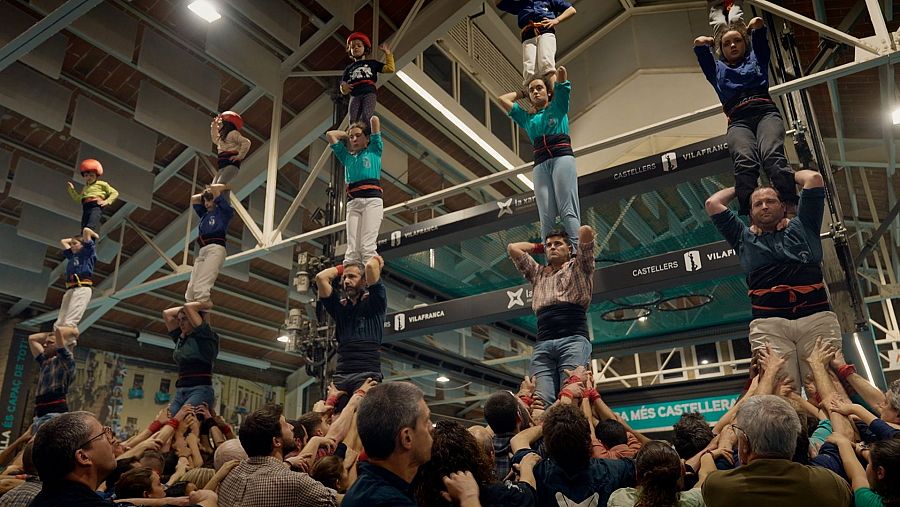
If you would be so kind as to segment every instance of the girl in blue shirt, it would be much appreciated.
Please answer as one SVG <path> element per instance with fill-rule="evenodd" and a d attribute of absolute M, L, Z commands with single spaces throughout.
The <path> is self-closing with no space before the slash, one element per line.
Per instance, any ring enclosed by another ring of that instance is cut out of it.
<path fill-rule="evenodd" d="M 542 241 L 553 230 L 558 216 L 571 242 L 577 241 L 580 224 L 580 213 L 576 167 L 569 134 L 568 114 L 571 88 L 565 67 L 559 67 L 556 80 L 551 93 L 546 79 L 537 78 L 528 83 L 528 91 L 511 92 L 499 97 L 501 104 L 513 120 L 526 131 L 533 144 L 534 154 L 534 171 L 533 175 L 534 189 L 541 225 L 541 235 Z M 534 112 L 527 111 L 514 101 L 527 97 L 531 102 Z"/>
<path fill-rule="evenodd" d="M 345 167 L 345 179 L 348 197 L 346 225 L 347 243 L 344 264 L 360 262 L 364 264 L 376 255 L 377 238 L 383 218 L 383 190 L 380 185 L 381 161 L 383 146 L 380 130 L 380 119 L 372 115 L 369 128 L 363 121 L 351 124 L 347 131 L 334 130 L 326 132 L 326 137 L 335 156 Z M 342 142 L 346 138 L 347 145 Z"/>
<path fill-rule="evenodd" d="M 736 191 L 741 215 L 749 215 L 751 194 L 758 184 L 760 166 L 764 169 L 772 185 L 778 192 L 781 199 L 788 207 L 788 216 L 794 215 L 798 198 L 792 170 L 788 164 L 784 149 L 785 129 L 783 119 L 769 94 L 768 69 L 770 54 L 767 38 L 767 29 L 761 18 L 755 17 L 748 26 L 751 31 L 749 37 L 742 23 L 734 23 L 717 39 L 706 36 L 696 37 L 694 50 L 701 68 L 718 95 L 729 121 L 726 138 L 734 165 Z M 713 56 L 711 47 L 715 45 L 719 58 Z"/>

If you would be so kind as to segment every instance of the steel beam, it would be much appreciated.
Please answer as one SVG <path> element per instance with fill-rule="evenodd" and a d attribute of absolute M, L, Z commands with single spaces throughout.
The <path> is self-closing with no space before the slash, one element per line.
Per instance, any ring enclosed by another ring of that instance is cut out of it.
<path fill-rule="evenodd" d="M 854 46 L 876 55 L 880 54 L 879 50 L 872 46 L 853 36 L 790 10 L 775 4 L 767 0 L 748 0 L 748 2 L 754 4 L 762 9 L 770 12 L 790 21 L 814 31 L 827 38 Z"/>
<path fill-rule="evenodd" d="M 891 226 L 894 221 L 900 213 L 900 201 L 899 201 L 893 205 L 893 206 L 884 220 L 865 242 L 863 247 L 858 256 L 858 264 L 860 267 L 876 246 L 878 242 Z"/>
<path fill-rule="evenodd" d="M 103 0 L 69 0 L 10 41 L 0 49 L 0 72 L 23 56 L 49 39 L 65 28 L 72 22 L 99 4 Z"/>

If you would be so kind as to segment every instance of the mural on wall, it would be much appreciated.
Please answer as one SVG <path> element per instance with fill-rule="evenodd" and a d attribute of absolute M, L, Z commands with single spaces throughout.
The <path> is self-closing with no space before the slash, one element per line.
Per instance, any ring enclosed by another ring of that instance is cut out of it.
<path fill-rule="evenodd" d="M 102 424 L 110 426 L 120 438 L 126 438 L 147 427 L 161 409 L 166 408 L 175 393 L 177 370 L 126 356 L 82 347 L 77 347 L 75 352 L 76 364 L 76 379 L 69 392 L 68 399 L 70 411 L 85 410 L 97 415 Z M 245 416 L 267 402 L 284 403 L 285 391 L 283 387 L 269 385 L 217 374 L 213 374 L 213 385 L 216 395 L 216 406 L 211 408 L 223 416 L 233 426 L 238 427 Z"/>

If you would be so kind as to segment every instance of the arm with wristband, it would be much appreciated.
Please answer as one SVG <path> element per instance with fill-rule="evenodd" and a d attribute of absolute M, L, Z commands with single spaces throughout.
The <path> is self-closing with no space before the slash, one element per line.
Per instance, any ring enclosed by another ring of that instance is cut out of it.
<path fill-rule="evenodd" d="M 879 405 L 884 402 L 884 393 L 879 389 L 857 373 L 855 366 L 847 363 L 841 351 L 838 351 L 830 364 L 833 370 L 836 371 L 840 380 L 853 390 L 871 407 L 876 410 Z"/>
<path fill-rule="evenodd" d="M 360 403 L 368 391 L 370 389 L 378 383 L 368 377 L 361 387 L 354 392 L 344 409 L 332 423 L 329 428 L 326 437 L 333 439 L 337 443 L 341 442 L 347 435 L 355 418 L 356 412 Z"/>

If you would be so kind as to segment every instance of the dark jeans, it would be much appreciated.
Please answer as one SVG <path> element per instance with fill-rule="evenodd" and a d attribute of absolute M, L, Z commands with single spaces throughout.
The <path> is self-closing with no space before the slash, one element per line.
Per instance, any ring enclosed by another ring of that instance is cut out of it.
<path fill-rule="evenodd" d="M 734 165 L 735 187 L 741 215 L 748 215 L 750 210 L 750 198 L 754 189 L 758 187 L 759 169 L 763 169 L 784 203 L 797 205 L 798 201 L 794 172 L 788 164 L 784 149 L 785 130 L 782 118 L 777 110 L 732 121 L 727 129 L 726 138 Z"/>
<path fill-rule="evenodd" d="M 103 208 L 95 202 L 85 202 L 81 204 L 83 209 L 81 224 L 82 228 L 87 227 L 98 233 L 103 212 Z"/>
<path fill-rule="evenodd" d="M 335 413 L 341 412 L 355 392 L 358 389 L 362 386 L 367 378 L 371 378 L 380 383 L 383 381 L 383 375 L 379 372 L 360 372 L 362 373 L 342 374 L 333 374 L 332 381 L 338 389 L 347 393 L 346 396 L 341 396 L 335 407 Z"/>

